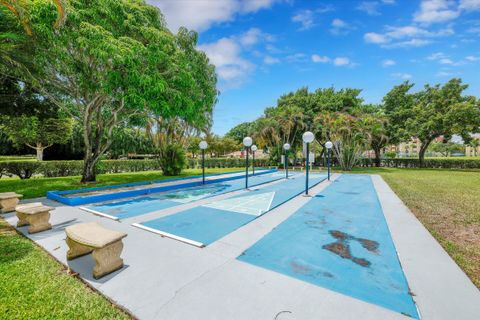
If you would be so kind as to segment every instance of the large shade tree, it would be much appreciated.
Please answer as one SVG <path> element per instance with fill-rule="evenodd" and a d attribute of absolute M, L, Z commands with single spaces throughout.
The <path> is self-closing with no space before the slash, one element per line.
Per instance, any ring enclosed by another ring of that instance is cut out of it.
<path fill-rule="evenodd" d="M 81 122 L 84 146 L 84 167 L 82 177 L 83 182 L 96 181 L 95 167 L 100 158 L 110 147 L 114 130 L 118 123 L 130 117 L 142 115 L 153 115 L 167 119 L 175 117 L 200 125 L 209 121 L 205 114 L 210 114 L 217 97 L 215 71 L 204 53 L 196 50 L 197 35 L 181 27 L 176 36 L 167 29 L 163 17 L 157 8 L 139 0 L 71 0 L 66 7 L 67 18 L 61 28 L 54 27 L 58 18 L 51 1 L 41 0 L 30 3 L 29 17 L 33 34 L 32 44 L 36 49 L 34 59 L 36 70 L 42 76 L 42 89 L 49 98 Z"/>
<path fill-rule="evenodd" d="M 392 134 L 400 139 L 416 138 L 420 141 L 419 160 L 423 164 L 425 153 L 432 141 L 441 136 L 448 141 L 454 133 L 460 135 L 468 142 L 471 138 L 470 133 L 478 131 L 480 118 L 479 101 L 473 96 L 463 95 L 468 86 L 462 83 L 461 79 L 452 79 L 443 85 L 425 86 L 423 90 L 415 93 L 408 93 L 412 86 L 408 82 L 394 88 L 389 92 L 384 100 Z"/>

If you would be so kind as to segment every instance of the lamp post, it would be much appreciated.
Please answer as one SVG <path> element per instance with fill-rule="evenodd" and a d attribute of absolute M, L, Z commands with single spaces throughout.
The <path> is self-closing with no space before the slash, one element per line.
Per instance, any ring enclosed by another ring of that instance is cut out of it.
<path fill-rule="evenodd" d="M 308 196 L 308 189 L 309 169 L 309 145 L 314 139 L 314 135 L 312 132 L 308 131 L 302 135 L 302 139 L 303 141 L 306 145 L 306 180 L 305 195 Z"/>
<path fill-rule="evenodd" d="M 252 138 L 247 136 L 243 139 L 243 143 L 246 148 L 246 167 L 245 184 L 245 188 L 248 189 L 248 176 L 249 158 L 249 149 L 252 145 L 253 141 Z"/>
<path fill-rule="evenodd" d="M 289 143 L 285 143 L 283 146 L 283 148 L 285 151 L 285 163 L 286 175 L 286 179 L 288 179 L 288 152 L 291 147 Z"/>
<path fill-rule="evenodd" d="M 253 172 L 252 174 L 254 177 L 255 173 L 255 151 L 259 150 L 258 149 L 256 145 L 254 145 L 251 147 L 252 153 L 252 172 Z"/>
<path fill-rule="evenodd" d="M 205 184 L 205 149 L 209 148 L 208 147 L 208 143 L 206 141 L 202 141 L 199 143 L 199 147 L 202 151 L 202 184 Z"/>
<path fill-rule="evenodd" d="M 325 144 L 325 146 L 327 149 L 327 161 L 328 175 L 328 179 L 330 182 L 330 151 L 333 146 L 333 143 L 331 141 L 327 141 Z"/>

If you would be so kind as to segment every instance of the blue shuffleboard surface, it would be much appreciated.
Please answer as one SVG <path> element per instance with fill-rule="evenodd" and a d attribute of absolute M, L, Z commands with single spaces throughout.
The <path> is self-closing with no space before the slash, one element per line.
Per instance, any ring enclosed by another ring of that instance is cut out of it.
<path fill-rule="evenodd" d="M 149 230 L 179 240 L 199 246 L 205 246 L 223 237 L 249 222 L 304 192 L 305 184 L 305 176 L 298 174 L 289 179 L 248 192 L 248 193 L 217 201 L 168 216 L 137 224 L 138 227 L 145 227 Z M 326 179 L 326 175 L 321 174 L 312 174 L 310 177 L 310 188 Z"/>
<path fill-rule="evenodd" d="M 370 177 L 366 175 L 342 175 L 321 193 L 314 197 L 310 201 L 272 231 L 237 258 L 239 260 L 348 295 L 361 300 L 381 306 L 414 318 L 418 318 L 417 310 L 413 300 L 375 190 Z"/>
<path fill-rule="evenodd" d="M 139 197 L 126 200 L 111 202 L 83 207 L 88 211 L 98 213 L 116 219 L 125 219 L 168 208 L 191 202 L 210 197 L 238 190 L 244 188 L 245 182 L 242 178 L 229 181 L 225 181 L 220 183 L 202 185 L 193 187 L 174 190 L 166 192 L 153 193 L 146 196 Z M 255 186 L 281 179 L 285 176 L 281 173 L 275 172 L 267 174 L 249 177 L 249 186 Z"/>

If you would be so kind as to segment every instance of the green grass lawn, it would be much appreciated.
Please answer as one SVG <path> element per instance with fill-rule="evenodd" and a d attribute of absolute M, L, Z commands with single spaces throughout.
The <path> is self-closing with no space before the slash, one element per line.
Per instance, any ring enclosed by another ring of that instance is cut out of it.
<path fill-rule="evenodd" d="M 77 278 L 68 274 L 65 266 L 58 262 L 31 241 L 18 233 L 0 217 L 0 319 L 131 319 L 129 315 L 113 305 L 103 296 L 92 290 Z M 65 177 L 61 178 L 39 178 L 27 180 L 13 179 L 0 179 L 0 192 L 9 191 L 15 191 L 25 195 L 25 198 L 44 196 L 47 190 L 57 190 L 78 189 L 85 186 L 78 183 L 80 177 Z M 134 173 L 99 175 L 97 183 L 87 185 L 89 187 L 168 178 L 157 172 L 141 172 Z M 184 170 L 181 176 L 198 175 L 202 170 Z M 237 169 L 208 169 L 206 173 L 214 173 L 241 170 Z"/>
<path fill-rule="evenodd" d="M 404 202 L 476 285 L 480 289 L 480 170 L 453 170 L 374 168 L 357 168 L 353 172 L 364 173 L 379 173 L 395 192 Z"/>
<path fill-rule="evenodd" d="M 144 172 L 125 173 L 113 174 L 98 174 L 96 183 L 83 184 L 79 183 L 81 177 L 77 176 L 52 178 L 44 178 L 40 177 L 23 180 L 16 178 L 8 178 L 0 179 L 0 193 L 13 191 L 23 195 L 25 199 L 40 197 L 44 197 L 47 191 L 56 190 L 68 190 L 111 185 L 145 181 L 158 180 L 172 178 L 163 176 L 161 172 L 155 171 L 148 171 Z M 215 169 L 206 169 L 206 174 L 215 173 L 237 171 L 242 170 L 242 168 L 217 168 Z M 185 169 L 179 177 L 185 177 L 193 175 L 201 175 L 201 169 Z"/>
<path fill-rule="evenodd" d="M 130 319 L 130 316 L 114 306 L 105 298 L 88 287 L 81 281 L 75 277 L 68 275 L 66 268 L 51 257 L 31 241 L 20 235 L 0 217 L 0 319 Z"/>

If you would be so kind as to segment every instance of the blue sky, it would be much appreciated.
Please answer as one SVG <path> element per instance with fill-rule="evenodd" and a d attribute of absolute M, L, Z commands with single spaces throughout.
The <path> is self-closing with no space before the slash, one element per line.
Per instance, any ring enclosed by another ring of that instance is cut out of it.
<path fill-rule="evenodd" d="M 207 53 L 212 63 L 216 65 L 221 93 L 214 112 L 213 133 L 223 134 L 237 124 L 255 119 L 262 114 L 265 107 L 274 106 L 280 95 L 307 85 L 311 90 L 321 87 L 351 87 L 363 89 L 362 96 L 366 102 L 377 103 L 395 85 L 407 80 L 415 83 L 417 89 L 428 83 L 432 84 L 443 83 L 453 77 L 460 77 L 469 85 L 468 94 L 480 96 L 480 0 L 371 0 L 365 1 L 265 0 L 148 0 L 158 6 L 164 14 L 169 28 L 174 32 L 182 25 L 197 31 L 199 35 L 199 48 Z"/>

